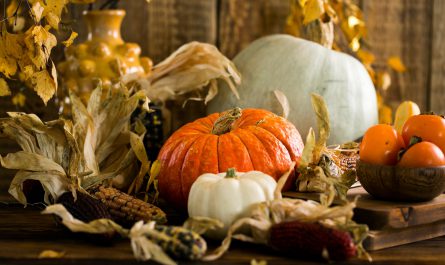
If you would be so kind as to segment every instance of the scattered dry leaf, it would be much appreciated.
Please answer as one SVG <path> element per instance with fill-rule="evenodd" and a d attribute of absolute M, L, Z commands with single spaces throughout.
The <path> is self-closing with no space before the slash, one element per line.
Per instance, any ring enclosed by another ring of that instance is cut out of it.
<path fill-rule="evenodd" d="M 44 9 L 39 1 L 36 1 L 32 6 L 31 11 L 33 15 L 35 22 L 40 22 Z"/>
<path fill-rule="evenodd" d="M 26 102 L 26 96 L 22 93 L 21 92 L 17 93 L 17 94 L 13 96 L 12 101 L 13 104 L 20 107 L 24 107 Z"/>
<path fill-rule="evenodd" d="M 60 251 L 49 250 L 45 250 L 41 252 L 38 257 L 39 259 L 52 258 L 61 258 L 65 256 L 66 252 L 64 251 L 58 252 Z"/>
<path fill-rule="evenodd" d="M 282 91 L 278 90 L 274 90 L 274 94 L 281 106 L 283 111 L 282 116 L 285 118 L 287 118 L 289 114 L 290 110 L 290 105 L 288 100 L 286 96 Z"/>
<path fill-rule="evenodd" d="M 319 19 L 324 12 L 324 4 L 323 0 L 306 0 L 303 7 L 303 16 L 304 14 L 303 24 L 307 24 L 317 19 Z"/>
<path fill-rule="evenodd" d="M 406 67 L 401 60 L 400 57 L 394 56 L 393 56 L 389 58 L 387 62 L 390 67 L 394 70 L 398 72 L 405 72 L 407 70 Z"/>
<path fill-rule="evenodd" d="M 68 39 L 64 41 L 62 41 L 62 44 L 66 46 L 64 47 L 68 47 L 72 45 L 73 41 L 77 38 L 78 34 L 79 33 L 77 33 L 73 31 L 72 31 Z"/>
<path fill-rule="evenodd" d="M 6 81 L 2 78 L 0 78 L 0 97 L 3 96 L 7 96 L 11 95 L 11 92 L 9 87 Z"/>

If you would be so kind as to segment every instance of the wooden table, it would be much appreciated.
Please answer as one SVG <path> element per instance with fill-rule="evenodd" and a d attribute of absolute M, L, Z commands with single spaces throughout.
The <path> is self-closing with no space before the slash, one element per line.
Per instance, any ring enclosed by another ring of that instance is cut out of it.
<path fill-rule="evenodd" d="M 35 206 L 24 208 L 20 205 L 12 202 L 9 196 L 0 196 L 0 235 L 0 264 L 87 264 L 99 265 L 104 264 L 110 265 L 117 264 L 121 265 L 128 264 L 144 264 L 136 261 L 133 257 L 129 242 L 124 240 L 117 242 L 111 246 L 98 246 L 88 242 L 86 238 L 70 232 L 55 223 L 53 217 L 39 214 L 41 208 Z M 445 236 L 424 241 L 378 251 L 371 252 L 375 264 L 445 264 Z M 274 264 L 328 264 L 323 261 L 313 261 L 284 257 L 263 246 L 244 243 L 235 243 L 229 252 L 221 259 L 212 263 L 196 262 L 180 262 L 180 264 L 249 264 L 252 259 L 267 261 L 269 265 Z M 38 259 L 38 254 L 44 250 L 51 250 L 62 251 L 66 253 L 62 259 Z M 367 261 L 355 259 L 338 264 L 367 264 Z"/>

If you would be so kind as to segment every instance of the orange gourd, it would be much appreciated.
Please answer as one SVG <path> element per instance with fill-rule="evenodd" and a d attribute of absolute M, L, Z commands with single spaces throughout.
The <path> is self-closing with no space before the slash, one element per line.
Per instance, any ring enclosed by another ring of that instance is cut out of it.
<path fill-rule="evenodd" d="M 233 167 L 239 172 L 246 172 L 254 170 L 264 172 L 277 180 L 282 174 L 286 172 L 293 161 L 299 162 L 302 153 L 303 143 L 300 134 L 293 124 L 285 119 L 265 110 L 259 109 L 243 109 L 236 108 L 222 113 L 215 113 L 187 124 L 180 128 L 169 138 L 161 149 L 158 158 L 161 166 L 158 178 L 159 195 L 176 208 L 186 210 L 189 191 L 195 180 L 204 173 L 215 173 L 224 172 L 229 168 Z M 292 172 L 283 190 L 289 190 L 295 182 L 296 177 L 295 172 Z"/>

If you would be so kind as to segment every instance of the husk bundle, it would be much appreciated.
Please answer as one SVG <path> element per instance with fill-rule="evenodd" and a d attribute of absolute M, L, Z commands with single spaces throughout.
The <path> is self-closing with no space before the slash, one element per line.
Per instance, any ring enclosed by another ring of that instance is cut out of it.
<path fill-rule="evenodd" d="M 132 174 L 127 170 L 139 159 L 142 163 L 138 176 L 144 176 L 148 170 L 149 166 L 142 140 L 145 131 L 141 130 L 140 134 L 130 131 L 129 123 L 131 114 L 138 105 L 140 99 L 146 100 L 144 106 L 148 107 L 148 100 L 143 93 L 137 93 L 130 97 L 124 87 L 104 92 L 99 85 L 93 92 L 86 108 L 76 96 L 70 95 L 73 103 L 73 120 L 60 119 L 48 122 L 42 122 L 36 115 L 12 112 L 8 113 L 9 118 L 0 119 L 1 137 L 8 137 L 17 142 L 23 150 L 0 158 L 1 165 L 6 168 L 19 170 L 12 181 L 9 191 L 19 202 L 26 205 L 26 198 L 22 190 L 23 182 L 29 179 L 40 180 L 45 192 L 45 202 L 49 204 L 57 200 L 60 195 L 67 191 L 72 191 L 74 196 L 76 190 L 84 191 L 95 185 L 124 174 Z"/>

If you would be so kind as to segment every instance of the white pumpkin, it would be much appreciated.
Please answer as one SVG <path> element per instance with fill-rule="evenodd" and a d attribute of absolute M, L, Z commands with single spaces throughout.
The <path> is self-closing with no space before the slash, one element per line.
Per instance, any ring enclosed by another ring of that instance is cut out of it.
<path fill-rule="evenodd" d="M 236 172 L 234 168 L 229 168 L 226 173 L 213 174 L 207 173 L 200 176 L 194 183 L 191 188 L 188 199 L 188 213 L 190 217 L 210 217 L 224 222 L 224 228 L 209 232 L 208 235 L 215 238 L 224 238 L 230 225 L 237 219 L 248 216 L 251 207 L 257 203 L 273 199 L 275 190 L 277 183 L 271 176 L 258 171 L 252 171 L 244 173 Z"/>
<path fill-rule="evenodd" d="M 290 111 L 288 119 L 294 124 L 303 136 L 307 134 L 310 127 L 316 128 L 316 118 L 311 106 L 310 94 L 314 92 L 322 96 L 326 101 L 330 113 L 331 135 L 328 144 L 336 144 L 354 140 L 363 135 L 366 129 L 378 122 L 377 104 L 375 89 L 367 71 L 359 61 L 349 55 L 328 49 L 316 43 L 286 35 L 273 35 L 256 40 L 233 59 L 235 64 L 242 76 L 242 81 L 238 89 L 240 96 L 239 101 L 228 88 L 222 86 L 217 96 L 208 104 L 207 113 L 219 112 L 236 107 L 247 108 L 263 108 L 282 115 L 282 108 L 274 94 L 275 89 L 283 92 L 289 101 Z"/>

